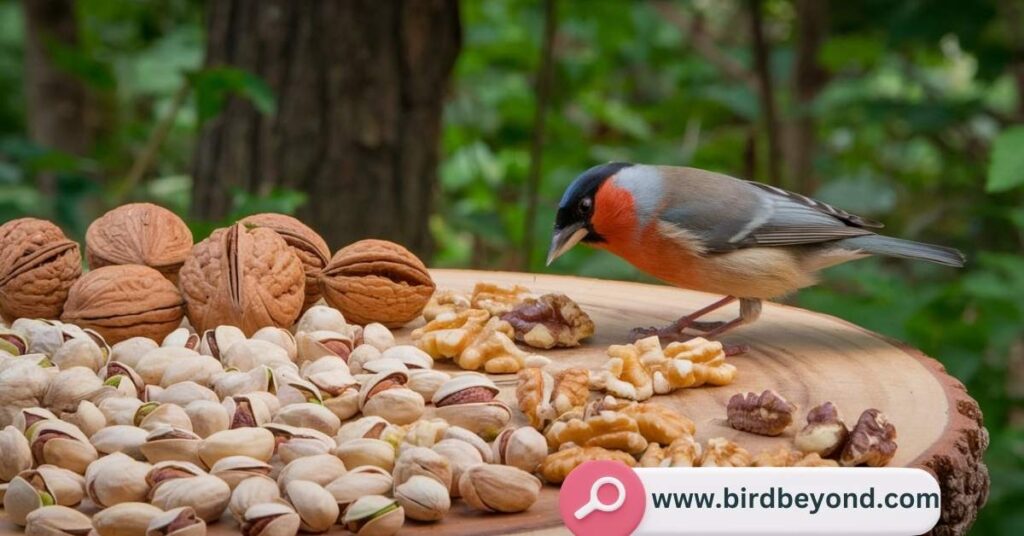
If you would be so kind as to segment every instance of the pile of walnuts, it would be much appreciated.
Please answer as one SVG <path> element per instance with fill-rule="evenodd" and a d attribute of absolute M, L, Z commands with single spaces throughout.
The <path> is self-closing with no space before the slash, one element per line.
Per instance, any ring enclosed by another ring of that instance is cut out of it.
<path fill-rule="evenodd" d="M 215 232 L 195 245 L 189 228 L 174 212 L 149 203 L 134 203 L 115 208 L 93 222 L 86 233 L 85 257 L 91 270 L 83 276 L 80 248 L 50 222 L 26 217 L 0 225 L 0 317 L 9 322 L 19 318 L 57 318 L 98 332 L 111 344 L 137 336 L 161 340 L 178 326 L 185 315 L 199 333 L 223 325 L 237 326 L 249 337 L 263 326 L 291 327 L 302 312 L 322 298 L 352 321 L 359 324 L 377 323 L 397 328 L 418 317 L 436 288 L 422 261 L 400 245 L 380 240 L 363 240 L 343 248 L 332 257 L 324 239 L 297 219 L 282 214 L 257 214 Z"/>

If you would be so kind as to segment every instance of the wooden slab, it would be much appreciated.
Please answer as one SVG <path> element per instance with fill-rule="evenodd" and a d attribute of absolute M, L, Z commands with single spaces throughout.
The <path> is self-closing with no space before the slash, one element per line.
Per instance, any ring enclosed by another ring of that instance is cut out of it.
<path fill-rule="evenodd" d="M 915 350 L 833 317 L 786 306 L 766 304 L 760 321 L 727 337 L 727 343 L 750 345 L 750 352 L 730 359 L 739 369 L 737 380 L 730 386 L 683 390 L 654 400 L 687 414 L 697 425 L 697 437 L 702 440 L 719 436 L 730 438 L 754 453 L 791 442 L 794 429 L 775 439 L 734 431 L 724 422 L 726 402 L 734 393 L 775 389 L 800 407 L 800 420 L 809 407 L 831 400 L 851 425 L 863 409 L 876 408 L 884 412 L 898 429 L 899 448 L 891 466 L 923 467 L 936 475 L 943 493 L 943 513 L 935 534 L 965 534 L 987 496 L 989 481 L 987 470 L 981 459 L 989 441 L 977 403 L 968 396 L 961 383 L 947 374 L 939 363 Z M 606 346 L 626 342 L 628 330 L 635 326 L 661 325 L 713 301 L 717 296 L 660 286 L 534 274 L 448 270 L 432 270 L 439 287 L 468 291 L 478 281 L 525 285 L 535 292 L 564 292 L 574 299 L 591 315 L 597 326 L 596 336 L 581 348 L 546 352 L 555 370 L 572 366 L 599 368 L 605 359 Z M 539 501 L 528 512 L 512 515 L 487 515 L 474 512 L 458 500 L 447 518 L 437 525 L 408 522 L 401 534 L 443 534 L 474 535 L 531 532 L 563 532 L 557 509 L 557 488 L 546 486 Z M 514 404 L 514 376 L 494 376 L 502 389 L 501 398 Z M 227 520 L 211 527 L 211 535 L 236 534 L 237 526 Z M 736 311 L 727 309 L 716 318 L 725 319 Z M 400 338 L 407 337 L 414 325 L 401 331 Z M 0 532 L 11 526 L 0 518 Z M 438 368 L 451 369 L 451 365 L 438 363 Z M 331 534 L 346 532 L 336 527 Z"/>

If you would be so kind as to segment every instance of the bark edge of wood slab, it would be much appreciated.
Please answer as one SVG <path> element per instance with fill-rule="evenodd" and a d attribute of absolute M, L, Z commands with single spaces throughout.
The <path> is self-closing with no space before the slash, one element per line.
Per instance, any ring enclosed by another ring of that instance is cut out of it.
<path fill-rule="evenodd" d="M 839 318 L 790 306 L 771 303 L 765 305 L 765 320 L 775 315 L 785 315 L 789 321 L 804 319 L 825 320 L 837 330 L 854 331 L 868 336 L 915 359 L 941 387 L 946 403 L 946 424 L 937 440 L 915 457 L 899 465 L 922 468 L 933 474 L 939 483 L 942 496 L 942 510 L 940 520 L 930 533 L 943 536 L 966 534 L 988 498 L 990 479 L 983 457 L 989 443 L 980 408 L 958 379 L 948 374 L 942 364 L 922 352 L 903 343 L 869 331 Z M 637 301 L 616 304 L 602 303 L 595 310 L 594 297 L 602 298 L 598 289 L 615 287 L 617 295 L 635 297 L 645 294 L 657 296 L 661 306 L 654 315 L 623 314 L 623 321 L 637 323 L 675 320 L 678 315 L 718 298 L 713 295 L 657 285 L 545 274 L 442 269 L 433 269 L 432 273 L 439 288 L 471 289 L 477 281 L 520 284 L 536 292 L 562 291 L 575 300 L 594 317 L 597 327 L 597 347 L 609 343 L 608 330 L 607 309 L 636 307 Z M 756 325 L 737 329 L 727 340 L 737 339 L 752 346 L 751 354 L 758 354 L 758 338 L 753 336 Z M 616 325 L 619 334 L 609 338 L 615 342 L 624 342 L 623 334 L 634 325 Z M 764 358 L 757 355 L 729 358 L 743 370 L 742 360 Z M 807 333 L 794 330 L 800 326 L 793 325 L 794 338 L 807 338 Z M 801 423 L 808 407 L 801 407 L 797 418 Z M 840 406 L 840 410 L 852 413 L 861 409 Z M 855 420 L 856 414 L 845 413 L 848 424 Z M 742 388 L 724 387 L 729 395 Z M 549 355 L 557 367 L 559 359 L 556 353 Z M 524 526 L 520 530 L 537 529 L 537 524 Z M 698 435 L 703 426 L 698 421 Z M 904 432 L 897 426 L 898 435 Z M 745 332 L 750 338 L 743 340 Z"/>

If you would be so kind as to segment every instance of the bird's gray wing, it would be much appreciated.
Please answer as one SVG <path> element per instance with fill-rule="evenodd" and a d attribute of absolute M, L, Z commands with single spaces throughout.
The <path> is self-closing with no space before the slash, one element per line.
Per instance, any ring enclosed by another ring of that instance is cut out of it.
<path fill-rule="evenodd" d="M 746 247 L 769 246 L 789 246 L 825 242 L 858 236 L 874 234 L 869 228 L 882 227 L 879 223 L 855 215 L 808 197 L 771 186 L 698 170 L 686 170 L 686 180 L 667 188 L 669 201 L 659 215 L 660 221 L 699 239 L 706 252 L 724 252 Z"/>

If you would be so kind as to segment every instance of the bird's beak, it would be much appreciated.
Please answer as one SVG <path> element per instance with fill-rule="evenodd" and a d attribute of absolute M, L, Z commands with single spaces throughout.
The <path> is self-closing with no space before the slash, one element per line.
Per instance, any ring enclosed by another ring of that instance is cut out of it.
<path fill-rule="evenodd" d="M 588 230 L 580 223 L 576 223 L 556 231 L 553 236 L 547 259 L 546 265 L 550 265 L 553 261 L 562 255 L 583 239 L 588 234 Z"/>

